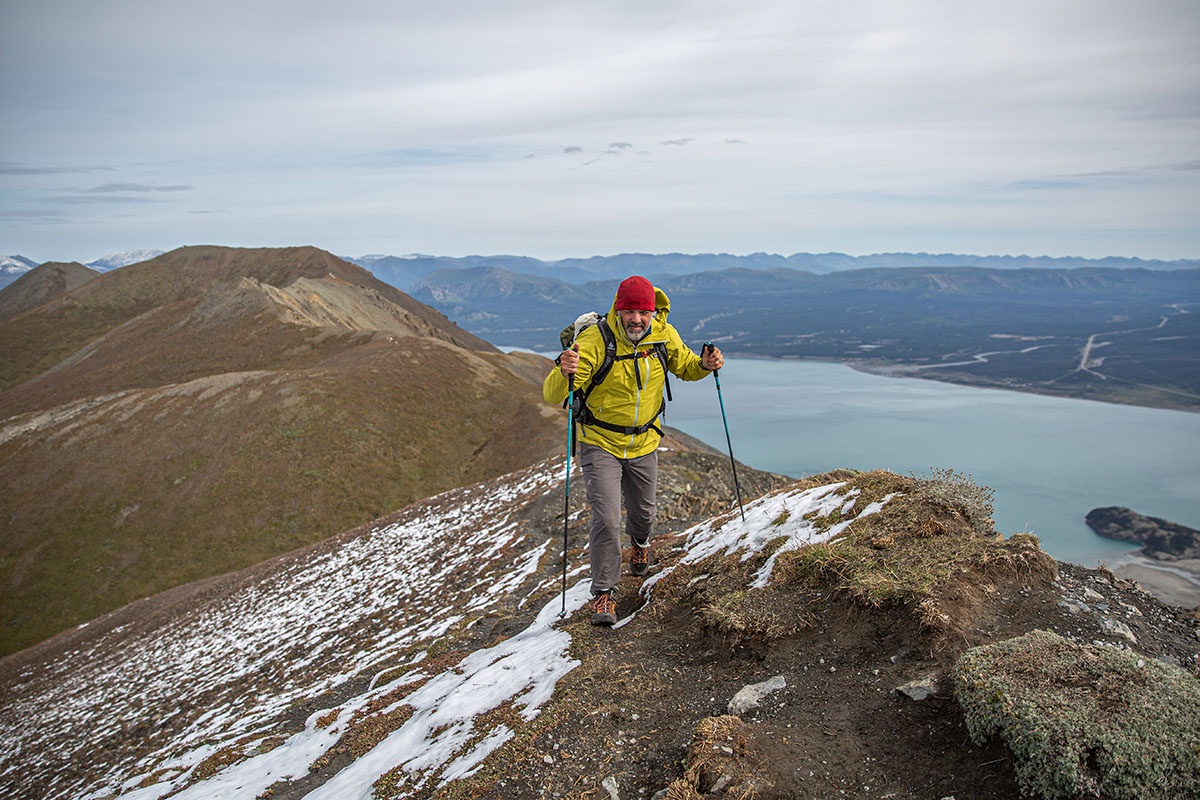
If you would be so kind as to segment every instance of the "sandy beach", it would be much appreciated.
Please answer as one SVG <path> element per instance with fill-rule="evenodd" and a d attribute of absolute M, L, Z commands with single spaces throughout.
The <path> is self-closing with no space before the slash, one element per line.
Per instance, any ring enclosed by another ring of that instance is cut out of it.
<path fill-rule="evenodd" d="M 1119 577 L 1135 581 L 1146 590 L 1163 602 L 1189 609 L 1200 607 L 1200 559 L 1188 559 L 1176 561 L 1160 561 L 1136 555 L 1131 555 L 1110 566 L 1110 570 Z"/>

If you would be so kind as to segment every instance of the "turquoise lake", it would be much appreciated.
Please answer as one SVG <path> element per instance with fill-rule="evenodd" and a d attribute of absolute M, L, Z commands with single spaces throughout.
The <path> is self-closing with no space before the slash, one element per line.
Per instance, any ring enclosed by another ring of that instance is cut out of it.
<path fill-rule="evenodd" d="M 1083 521 L 1088 510 L 1100 506 L 1117 505 L 1200 529 L 1200 414 L 1050 397 L 1016 392 L 958 386 L 929 380 L 875 376 L 832 363 L 729 358 L 719 377 L 736 460 L 757 468 L 802 477 L 842 467 L 866 470 L 880 468 L 903 474 L 930 474 L 933 468 L 950 468 L 994 489 L 996 529 L 1005 534 L 1026 531 L 1039 536 L 1045 549 L 1057 558 L 1090 567 L 1114 562 L 1136 547 L 1095 536 Z M 714 381 L 687 383 L 671 380 L 675 399 L 670 405 L 666 422 L 726 452 L 726 440 Z"/>

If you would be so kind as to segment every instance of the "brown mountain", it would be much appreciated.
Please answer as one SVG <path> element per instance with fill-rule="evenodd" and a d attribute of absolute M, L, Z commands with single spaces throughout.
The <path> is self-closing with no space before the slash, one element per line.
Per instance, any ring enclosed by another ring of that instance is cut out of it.
<path fill-rule="evenodd" d="M 47 262 L 31 270 L 0 290 L 0 320 L 4 320 L 38 307 L 97 277 L 100 273 L 76 262 Z"/>
<path fill-rule="evenodd" d="M 204 246 L 181 248 L 154 259 L 103 275 L 105 279 L 73 289 L 17 321 L 0 322 L 0 346 L 8 356 L 0 377 L 0 390 L 9 389 L 56 365 L 53 397 L 39 398 L 40 380 L 0 396 L 0 418 L 44 406 L 47 400 L 59 402 L 130 385 L 155 385 L 225 371 L 259 367 L 265 358 L 284 368 L 291 360 L 306 361 L 300 352 L 273 353 L 273 343 L 257 344 L 262 334 L 255 322 L 270 319 L 305 329 L 325 327 L 349 331 L 378 330 L 403 336 L 414 335 L 442 340 L 469 350 L 496 352 L 487 342 L 457 327 L 441 314 L 375 278 L 368 271 L 315 248 L 245 249 Z M 118 363 L 131 364 L 133 373 L 109 374 Z M 65 394 L 64 369 L 71 373 L 74 388 Z M 171 342 L 145 341 L 161 334 L 174 337 Z M 196 335 L 217 340 L 197 348 Z M 157 365 L 152 353 L 171 353 Z M 254 335 L 247 337 L 240 332 L 248 324 Z M 128 349 L 140 342 L 139 355 Z M 58 363 L 72 355 L 77 356 L 66 364 Z"/>
<path fill-rule="evenodd" d="M 0 405 L 0 550 L 0 651 L 9 652 L 155 591 L 243 567 L 361 524 L 422 497 L 519 468 L 559 448 L 558 415 L 541 401 L 539 380 L 550 363 L 528 355 L 507 356 L 364 270 L 314 248 L 260 249 L 189 247 L 101 276 L 0 325 L 0 346 L 6 354 Z"/>

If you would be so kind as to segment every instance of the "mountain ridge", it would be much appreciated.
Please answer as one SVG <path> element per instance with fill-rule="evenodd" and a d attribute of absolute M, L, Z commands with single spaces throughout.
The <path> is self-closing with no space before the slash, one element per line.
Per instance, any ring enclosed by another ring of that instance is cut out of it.
<path fill-rule="evenodd" d="M 437 269 L 466 269 L 474 267 L 494 267 L 546 277 L 556 277 L 574 285 L 596 280 L 618 279 L 634 274 L 679 275 L 735 268 L 762 270 L 789 268 L 821 274 L 873 268 L 940 267 L 972 267 L 1002 269 L 1146 268 L 1167 270 L 1200 268 L 1200 259 L 1161 260 L 1111 256 L 1099 258 L 1034 256 L 911 253 L 903 252 L 879 253 L 857 256 L 837 252 L 819 253 L 799 252 L 789 255 L 759 252 L 745 255 L 722 253 L 638 253 L 543 260 L 530 257 L 506 255 L 453 257 L 447 256 L 369 256 L 350 260 L 366 265 L 395 268 L 403 289 Z"/>
<path fill-rule="evenodd" d="M 1075 647 L 1139 657 L 1145 675 L 1172 675 L 1198 704 L 1195 621 L 1104 573 L 1052 562 L 1028 534 L 1002 539 L 990 531 L 980 496 L 960 481 L 929 482 L 845 469 L 793 483 L 743 468 L 747 524 L 730 507 L 732 479 L 722 456 L 670 451 L 661 454 L 664 523 L 652 544 L 653 571 L 646 581 L 622 578 L 618 628 L 597 629 L 587 623 L 582 488 L 572 481 L 568 591 L 561 599 L 562 457 L 480 484 L 446 492 L 359 528 L 236 574 L 174 590 L 0 661 L 0 685 L 11 700 L 0 713 L 0 787 L 15 797 L 213 798 L 247 796 L 290 798 L 603 796 L 738 797 L 838 796 L 839 788 L 869 796 L 1022 798 L 1021 758 L 996 738 L 973 742 L 965 729 L 976 708 L 953 698 L 967 664 L 959 656 L 993 643 L 1019 641 L 1034 627 L 1060 631 Z M 1200 785 L 1200 767 L 1151 761 L 1156 791 L 1184 793 Z M 870 562 L 890 564 L 891 584 L 854 583 L 855 570 Z M 759 706 L 727 707 L 745 685 L 775 686 Z M 1106 786 L 1120 776 L 1120 767 L 1082 760 L 1087 779 Z M 1154 759 L 1164 743 L 1157 733 L 1136 744 Z"/>

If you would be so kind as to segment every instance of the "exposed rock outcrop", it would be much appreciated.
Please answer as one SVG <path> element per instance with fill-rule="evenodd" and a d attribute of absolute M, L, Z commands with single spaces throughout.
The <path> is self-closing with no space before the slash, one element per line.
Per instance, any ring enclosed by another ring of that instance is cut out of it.
<path fill-rule="evenodd" d="M 1085 518 L 1088 525 L 1095 533 L 1103 537 L 1142 544 L 1144 555 L 1157 559 L 1169 561 L 1200 558 L 1200 531 L 1156 517 L 1145 516 L 1125 507 L 1104 507 L 1090 510 Z"/>

